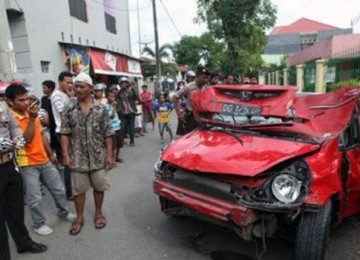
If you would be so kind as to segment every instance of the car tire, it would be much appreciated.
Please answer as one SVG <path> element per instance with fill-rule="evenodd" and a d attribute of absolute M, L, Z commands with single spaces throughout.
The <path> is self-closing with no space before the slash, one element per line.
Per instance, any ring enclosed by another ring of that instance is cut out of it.
<path fill-rule="evenodd" d="M 302 217 L 298 226 L 295 244 L 295 254 L 297 260 L 323 260 L 325 257 L 326 246 L 329 237 L 331 224 L 331 201 L 330 201 L 316 213 L 310 212 L 304 213 Z"/>

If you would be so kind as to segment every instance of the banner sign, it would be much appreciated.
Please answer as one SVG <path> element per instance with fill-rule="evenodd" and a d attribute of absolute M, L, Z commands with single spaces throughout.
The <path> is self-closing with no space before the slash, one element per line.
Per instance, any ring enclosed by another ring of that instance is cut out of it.
<path fill-rule="evenodd" d="M 90 63 L 89 48 L 78 46 L 71 46 L 66 49 L 67 52 L 69 56 L 70 64 L 70 71 L 76 74 L 83 72 L 89 74 L 90 70 Z"/>

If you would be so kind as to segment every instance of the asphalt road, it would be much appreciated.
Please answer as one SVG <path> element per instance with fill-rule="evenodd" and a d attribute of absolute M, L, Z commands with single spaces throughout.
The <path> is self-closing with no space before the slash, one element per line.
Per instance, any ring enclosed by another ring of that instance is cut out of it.
<path fill-rule="evenodd" d="M 104 230 L 95 230 L 93 220 L 93 201 L 91 191 L 87 195 L 85 214 L 85 224 L 80 234 L 76 236 L 70 236 L 68 232 L 70 223 L 59 220 L 55 215 L 54 204 L 48 192 L 44 197 L 44 206 L 48 220 L 47 224 L 54 229 L 54 233 L 48 236 L 39 236 L 31 231 L 32 238 L 49 246 L 49 251 L 38 255 L 28 254 L 17 254 L 13 243 L 11 240 L 11 251 L 13 259 L 40 260 L 84 259 L 89 260 L 131 259 L 154 260 L 159 259 L 182 260 L 192 260 L 213 259 L 217 260 L 248 259 L 243 255 L 249 255 L 255 258 L 257 250 L 260 254 L 261 248 L 253 242 L 244 242 L 233 232 L 219 228 L 195 219 L 167 217 L 161 213 L 157 197 L 152 193 L 152 180 L 154 179 L 153 166 L 161 146 L 157 131 L 150 131 L 146 136 L 137 138 L 135 148 L 125 145 L 121 155 L 125 161 L 110 172 L 111 188 L 106 194 L 104 210 L 108 223 Z M 335 228 L 332 233 L 328 250 L 327 259 L 360 259 L 360 248 L 358 242 L 360 231 L 360 223 L 353 217 Z M 294 259 L 291 243 L 276 238 L 265 240 L 267 249 L 262 259 Z M 31 227 L 27 212 L 27 226 Z"/>

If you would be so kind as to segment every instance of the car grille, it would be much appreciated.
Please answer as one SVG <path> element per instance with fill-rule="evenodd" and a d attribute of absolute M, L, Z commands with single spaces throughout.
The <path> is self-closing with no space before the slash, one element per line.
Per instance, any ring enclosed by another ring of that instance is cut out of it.
<path fill-rule="evenodd" d="M 214 178 L 205 177 L 200 175 L 201 174 L 196 174 L 182 170 L 178 169 L 172 173 L 173 178 L 166 179 L 171 183 L 178 186 L 207 195 L 230 202 L 234 203 L 238 202 L 236 196 L 231 192 L 231 188 L 232 184 L 217 180 Z"/>

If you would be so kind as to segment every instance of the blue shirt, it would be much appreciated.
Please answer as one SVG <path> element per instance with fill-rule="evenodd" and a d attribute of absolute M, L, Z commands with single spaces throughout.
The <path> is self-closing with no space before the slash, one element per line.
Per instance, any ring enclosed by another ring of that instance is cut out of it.
<path fill-rule="evenodd" d="M 170 103 L 166 102 L 162 103 L 163 104 L 158 103 L 154 106 L 154 110 L 157 111 L 158 111 L 158 122 L 161 123 L 168 123 L 169 121 L 169 117 L 171 110 L 172 112 L 173 107 Z"/>
<path fill-rule="evenodd" d="M 117 131 L 121 129 L 121 122 L 116 111 L 110 103 L 106 103 L 104 106 L 109 115 L 110 119 L 110 123 L 114 131 Z"/>

